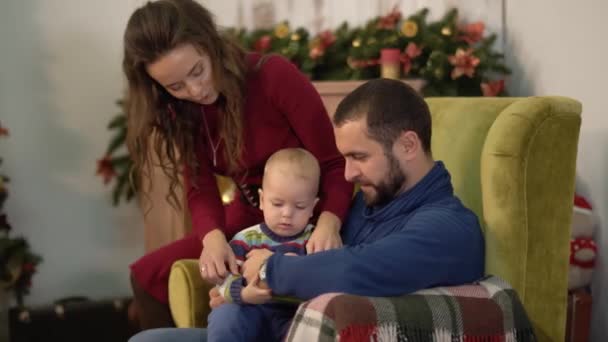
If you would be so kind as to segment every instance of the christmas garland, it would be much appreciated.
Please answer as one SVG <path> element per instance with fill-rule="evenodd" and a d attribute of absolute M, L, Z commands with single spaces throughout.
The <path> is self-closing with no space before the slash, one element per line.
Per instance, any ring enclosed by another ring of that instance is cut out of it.
<path fill-rule="evenodd" d="M 25 295 L 29 294 L 32 276 L 36 273 L 36 267 L 43 259 L 32 252 L 26 239 L 22 237 L 11 237 L 10 234 L 12 228 L 8 221 L 7 216 L 4 211 L 4 204 L 8 196 L 8 192 L 6 185 L 9 180 L 5 175 L 0 174 L 0 291 L 11 291 L 15 294 L 16 301 L 19 306 L 23 306 L 23 299 Z M 4 138 L 8 136 L 9 132 L 0 122 L 0 138 Z M 2 163 L 2 159 L 0 159 L 0 167 Z"/>
<path fill-rule="evenodd" d="M 288 22 L 283 22 L 270 29 L 246 30 L 228 29 L 225 33 L 234 37 L 248 50 L 267 54 L 274 53 L 285 56 L 313 81 L 332 80 L 362 80 L 380 77 L 381 63 L 380 56 L 383 49 L 398 49 L 401 78 L 417 78 L 426 81 L 422 91 L 425 96 L 506 96 L 504 78 L 511 71 L 504 63 L 504 55 L 493 50 L 496 34 L 485 35 L 485 26 L 483 22 L 463 23 L 459 21 L 457 9 L 450 9 L 442 19 L 432 22 L 428 20 L 428 9 L 423 9 L 405 18 L 396 8 L 386 15 L 371 19 L 364 26 L 351 28 L 346 22 L 334 30 L 327 30 L 313 36 L 304 28 L 292 29 Z M 129 201 L 136 192 L 129 183 L 130 157 L 119 148 L 124 145 L 126 133 L 126 121 L 123 114 L 118 114 L 108 126 L 114 133 L 104 157 L 98 161 L 97 172 L 107 184 L 114 180 L 113 202 L 116 206 L 122 199 Z"/>

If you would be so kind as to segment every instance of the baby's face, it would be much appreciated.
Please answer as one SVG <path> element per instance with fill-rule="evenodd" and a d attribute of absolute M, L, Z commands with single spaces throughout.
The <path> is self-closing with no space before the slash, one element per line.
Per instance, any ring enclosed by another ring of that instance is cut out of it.
<path fill-rule="evenodd" d="M 263 190 L 260 190 L 260 209 L 263 211 L 265 222 L 274 233 L 280 236 L 293 236 L 305 229 L 313 213 L 314 207 L 318 200 L 316 196 L 317 189 L 314 189 L 313 182 L 303 179 L 279 173 L 271 173 L 265 175 Z"/>

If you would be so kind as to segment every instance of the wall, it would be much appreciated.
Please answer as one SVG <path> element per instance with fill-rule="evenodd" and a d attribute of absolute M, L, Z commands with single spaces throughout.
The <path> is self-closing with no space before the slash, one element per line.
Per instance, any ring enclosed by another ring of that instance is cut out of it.
<path fill-rule="evenodd" d="M 288 20 L 292 28 L 304 26 L 314 33 L 324 29 L 336 27 L 346 21 L 352 26 L 364 25 L 369 19 L 378 15 L 384 15 L 394 8 L 400 9 L 404 16 L 411 14 L 422 8 L 430 8 L 429 19 L 434 20 L 439 19 L 450 8 L 457 7 L 463 19 L 469 21 L 484 20 L 491 31 L 496 32 L 500 35 L 502 31 L 502 14 L 503 0 L 469 0 L 465 1 L 449 0 L 297 0 L 236 0 L 230 1 L 210 0 L 203 1 L 216 16 L 218 23 L 225 26 L 238 26 L 248 28 L 254 28 L 258 24 L 266 25 Z M 270 19 L 269 23 L 259 23 L 254 13 L 259 13 L 260 17 Z"/>
<path fill-rule="evenodd" d="M 6 209 L 15 234 L 26 235 L 34 250 L 45 258 L 33 282 L 32 295 L 26 299 L 28 304 L 42 304 L 62 297 L 81 294 L 97 298 L 129 294 L 128 264 L 143 252 L 142 226 L 135 203 L 115 209 L 110 204 L 110 192 L 95 175 L 96 161 L 104 152 L 109 136 L 105 126 L 118 109 L 113 103 L 121 94 L 123 87 L 120 65 L 121 57 L 121 36 L 128 17 L 135 5 L 134 1 L 29 0 L 3 2 L 0 12 L 0 121 L 10 129 L 11 137 L 0 142 L 0 154 L 4 159 L 3 171 L 11 177 L 10 194 Z"/>
<path fill-rule="evenodd" d="M 509 89 L 513 95 L 565 95 L 581 101 L 583 105 L 583 118 L 580 136 L 577 165 L 577 189 L 591 200 L 595 211 L 601 220 L 596 236 L 600 251 L 593 282 L 593 325 L 592 332 L 594 341 L 604 341 L 608 333 L 608 273 L 606 269 L 608 262 L 608 184 L 606 176 L 608 172 L 608 113 L 604 99 L 608 74 L 605 64 L 608 54 L 606 39 L 608 32 L 608 23 L 604 17 L 608 10 L 608 2 L 599 0 L 580 2 L 561 0 L 539 0 L 535 1 L 506 1 L 506 28 L 508 64 L 514 67 L 514 73 L 509 81 Z"/>

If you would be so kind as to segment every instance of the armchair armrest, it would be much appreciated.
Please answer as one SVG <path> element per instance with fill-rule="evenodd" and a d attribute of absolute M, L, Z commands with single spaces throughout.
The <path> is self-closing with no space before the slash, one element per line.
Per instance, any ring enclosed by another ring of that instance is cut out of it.
<path fill-rule="evenodd" d="M 537 342 L 532 325 L 517 293 L 501 277 L 489 276 L 475 283 L 458 286 L 430 288 L 398 297 L 365 297 L 340 293 L 330 293 L 319 296 L 299 306 L 286 337 L 285 342 L 300 341 L 450 341 L 456 340 L 487 341 L 494 340 L 498 341 L 515 340 L 522 342 Z"/>
<path fill-rule="evenodd" d="M 188 327 L 207 327 L 207 317 L 210 312 L 209 301 L 209 290 L 214 286 L 206 282 L 201 278 L 198 268 L 198 260 L 194 259 L 177 260 L 172 267 L 169 278 L 169 303 L 171 312 L 174 320 L 177 327 L 183 328 Z"/>

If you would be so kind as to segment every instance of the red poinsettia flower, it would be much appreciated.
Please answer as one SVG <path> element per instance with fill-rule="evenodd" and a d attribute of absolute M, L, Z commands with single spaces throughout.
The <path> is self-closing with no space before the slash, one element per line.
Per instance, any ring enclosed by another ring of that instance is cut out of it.
<path fill-rule="evenodd" d="M 309 56 L 313 60 L 323 56 L 325 52 L 323 48 L 319 45 L 320 46 L 315 46 L 310 49 Z"/>
<path fill-rule="evenodd" d="M 309 57 L 313 60 L 323 56 L 327 48 L 331 46 L 336 40 L 336 36 L 329 29 L 320 33 L 316 38 L 312 40 L 310 44 L 310 48 Z"/>
<path fill-rule="evenodd" d="M 459 40 L 467 42 L 468 44 L 472 45 L 481 40 L 483 36 L 483 33 L 485 29 L 485 25 L 482 21 L 469 24 L 465 25 L 459 28 L 460 35 L 458 37 Z"/>
<path fill-rule="evenodd" d="M 7 128 L 3 127 L 1 123 L 0 124 L 0 137 L 3 136 L 8 136 L 9 134 L 9 130 Z"/>
<path fill-rule="evenodd" d="M 454 55 L 448 57 L 449 62 L 454 66 L 451 75 L 452 79 L 456 79 L 464 75 L 468 76 L 469 78 L 473 77 L 476 68 L 480 62 L 479 58 L 473 55 L 472 49 L 463 50 L 459 48 Z"/>
<path fill-rule="evenodd" d="M 412 60 L 421 55 L 423 49 L 415 44 L 415 43 L 411 42 L 406 46 L 405 51 L 401 56 L 401 61 L 403 65 L 403 71 L 404 75 L 408 75 L 410 71 L 412 66 Z"/>
<path fill-rule="evenodd" d="M 27 273 L 34 273 L 36 269 L 34 264 L 30 263 L 26 263 L 22 265 L 22 270 Z"/>
<path fill-rule="evenodd" d="M 318 34 L 319 35 L 320 41 L 323 47 L 327 48 L 332 45 L 336 41 L 336 37 L 332 31 L 330 30 L 326 30 Z"/>
<path fill-rule="evenodd" d="M 111 160 L 110 156 L 106 156 L 97 161 L 97 170 L 96 174 L 102 176 L 103 178 L 104 184 L 108 184 L 112 179 L 114 177 L 117 175 Z"/>
<path fill-rule="evenodd" d="M 498 96 L 503 91 L 505 87 L 505 83 L 504 78 L 500 80 L 487 82 L 488 83 L 481 83 L 481 89 L 484 97 L 485 96 L 491 97 Z"/>
<path fill-rule="evenodd" d="M 401 12 L 397 9 L 396 5 L 391 11 L 391 12 L 384 16 L 380 18 L 377 24 L 377 28 L 390 30 L 395 29 L 396 25 L 399 21 L 401 18 Z"/>
<path fill-rule="evenodd" d="M 262 35 L 254 44 L 254 50 L 259 53 L 263 53 L 270 49 L 272 38 L 270 35 Z"/>

